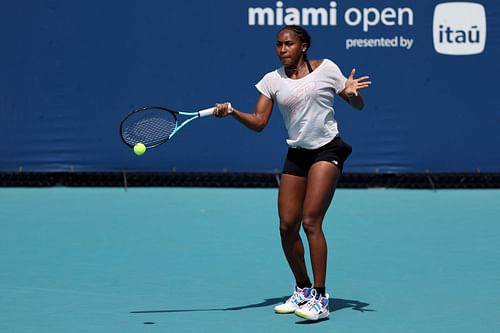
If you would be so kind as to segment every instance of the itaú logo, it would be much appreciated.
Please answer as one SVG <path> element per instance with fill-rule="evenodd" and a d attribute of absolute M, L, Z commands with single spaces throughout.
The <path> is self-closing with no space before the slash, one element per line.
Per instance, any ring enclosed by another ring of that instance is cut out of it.
<path fill-rule="evenodd" d="M 449 2 L 436 5 L 434 12 L 433 25 L 433 33 L 434 47 L 437 53 L 448 55 L 468 55 L 479 54 L 483 52 L 486 44 L 486 16 L 484 7 L 481 4 L 469 2 Z"/>

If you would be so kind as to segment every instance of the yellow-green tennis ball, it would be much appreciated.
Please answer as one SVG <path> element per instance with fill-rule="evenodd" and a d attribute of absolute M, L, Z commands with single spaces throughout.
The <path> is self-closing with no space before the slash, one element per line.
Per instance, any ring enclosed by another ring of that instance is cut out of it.
<path fill-rule="evenodd" d="M 135 154 L 139 156 L 143 155 L 144 154 L 146 150 L 146 146 L 142 143 L 139 143 L 135 144 L 133 149 Z"/>

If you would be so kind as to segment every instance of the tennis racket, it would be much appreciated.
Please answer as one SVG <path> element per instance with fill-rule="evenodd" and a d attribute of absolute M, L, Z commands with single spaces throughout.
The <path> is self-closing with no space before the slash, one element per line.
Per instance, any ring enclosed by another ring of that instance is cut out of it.
<path fill-rule="evenodd" d="M 139 143 L 144 144 L 148 149 L 157 147 L 171 139 L 177 133 L 187 124 L 196 119 L 212 115 L 215 109 L 215 107 L 205 109 L 194 112 L 181 112 L 158 106 L 147 106 L 135 110 L 127 114 L 120 123 L 120 136 L 125 144 L 132 147 Z M 188 117 L 180 123 L 179 116 Z"/>

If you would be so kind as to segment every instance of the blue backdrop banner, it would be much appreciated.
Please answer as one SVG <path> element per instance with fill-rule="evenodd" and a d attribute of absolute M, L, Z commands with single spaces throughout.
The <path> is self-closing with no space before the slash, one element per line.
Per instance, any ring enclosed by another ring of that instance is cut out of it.
<path fill-rule="evenodd" d="M 362 0 L 352 1 L 265 1 L 261 0 L 167 1 L 24 0 L 5 2 L 0 13 L 0 36 L 2 41 L 0 87 L 0 127 L 3 138 L 0 171 L 192 171 L 273 172 L 281 169 L 286 148 L 286 134 L 279 110 L 274 110 L 269 124 L 262 133 L 253 133 L 231 118 L 204 118 L 191 123 L 170 142 L 137 158 L 121 141 L 118 132 L 120 119 L 128 112 L 143 105 L 160 105 L 189 111 L 209 107 L 217 102 L 230 101 L 241 111 L 252 112 L 259 94 L 253 85 L 266 73 L 280 66 L 274 50 L 276 32 L 285 24 L 301 24 L 312 34 L 312 46 L 308 54 L 311 59 L 329 58 L 336 62 L 346 76 L 354 66 L 360 75 L 369 75 L 374 85 L 363 92 L 367 107 L 360 113 L 340 99 L 335 100 L 336 116 L 343 139 L 353 145 L 353 152 L 344 169 L 350 172 L 500 172 L 500 102 L 496 95 L 500 70 L 500 2 L 492 0 L 470 2 Z"/>

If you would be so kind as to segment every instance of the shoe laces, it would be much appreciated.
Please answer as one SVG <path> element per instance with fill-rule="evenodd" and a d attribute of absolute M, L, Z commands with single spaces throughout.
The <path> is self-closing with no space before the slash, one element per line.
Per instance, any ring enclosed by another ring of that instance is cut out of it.
<path fill-rule="evenodd" d="M 288 299 L 286 302 L 286 303 L 290 303 L 299 304 L 303 302 L 307 299 L 308 299 L 309 295 L 308 294 L 306 298 L 306 288 L 302 289 L 300 289 L 296 288 L 293 293 Z"/>
<path fill-rule="evenodd" d="M 305 308 L 311 309 L 314 305 L 318 303 L 320 304 L 322 308 L 325 307 L 325 303 L 323 302 L 323 298 L 326 298 L 321 295 L 318 295 L 316 290 L 314 289 L 311 291 L 310 298 L 304 305 Z"/>
<path fill-rule="evenodd" d="M 301 300 L 301 294 L 303 294 L 299 291 L 295 290 L 291 296 L 290 296 L 286 302 L 287 303 L 299 303 Z"/>

